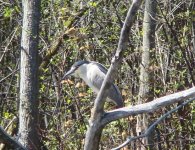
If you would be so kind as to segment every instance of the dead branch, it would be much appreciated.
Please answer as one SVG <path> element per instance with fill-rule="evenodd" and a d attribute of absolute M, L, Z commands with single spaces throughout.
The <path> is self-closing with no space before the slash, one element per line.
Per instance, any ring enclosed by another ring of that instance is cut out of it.
<path fill-rule="evenodd" d="M 124 143 L 117 147 L 112 149 L 113 150 L 119 150 L 124 147 L 130 142 L 134 140 L 142 138 L 147 136 L 154 130 L 157 125 L 171 114 L 175 112 L 179 109 L 191 102 L 195 99 L 194 96 L 193 98 L 189 98 L 186 102 L 184 102 L 175 108 L 169 111 L 155 121 L 145 132 L 145 133 L 139 136 L 132 137 L 128 137 L 126 141 Z"/>
<path fill-rule="evenodd" d="M 188 89 L 183 91 L 172 94 L 159 98 L 156 99 L 150 102 L 133 106 L 126 107 L 110 111 L 104 114 L 104 116 L 102 119 L 101 124 L 104 125 L 105 125 L 113 121 L 133 115 L 137 115 L 139 114 L 153 112 L 156 110 L 161 108 L 178 102 L 187 100 L 188 99 L 195 99 L 195 87 Z"/>

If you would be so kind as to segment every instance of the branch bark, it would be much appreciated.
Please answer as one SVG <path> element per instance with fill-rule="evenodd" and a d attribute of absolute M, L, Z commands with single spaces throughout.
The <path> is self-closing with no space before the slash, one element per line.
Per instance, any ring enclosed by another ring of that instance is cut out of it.
<path fill-rule="evenodd" d="M 19 118 L 19 129 L 18 133 L 19 137 L 19 142 L 24 146 L 29 149 L 37 149 L 37 147 L 40 147 L 40 142 L 38 133 L 37 128 L 38 130 L 38 102 L 39 104 L 38 97 L 39 90 L 38 85 L 38 66 L 39 68 L 38 59 L 38 49 L 39 29 L 40 13 L 40 9 L 41 1 L 39 0 L 24 0 L 22 1 L 23 9 L 23 16 L 22 35 L 21 39 L 20 74 L 20 95 Z"/>
<path fill-rule="evenodd" d="M 189 99 L 195 99 L 195 87 L 179 92 L 169 95 L 159 98 L 156 99 L 150 102 L 133 106 L 129 107 L 126 107 L 118 109 L 105 113 L 103 118 L 101 121 L 101 125 L 104 126 L 109 123 L 116 120 L 127 117 L 132 115 L 136 115 L 146 113 L 153 112 L 158 109 L 162 107 L 164 107 L 175 103 Z"/>
<path fill-rule="evenodd" d="M 151 135 L 151 133 L 159 123 L 169 116 L 170 114 L 175 112 L 181 108 L 194 100 L 194 98 L 190 98 L 190 99 L 185 102 L 184 102 L 175 108 L 169 111 L 155 121 L 145 132 L 145 133 L 135 137 L 129 137 L 124 143 L 117 147 L 112 149 L 113 150 L 119 150 L 124 147 L 130 142 L 134 140 L 148 136 L 150 133 Z"/>
<path fill-rule="evenodd" d="M 145 0 L 144 16 L 143 23 L 143 45 L 141 57 L 142 57 L 140 68 L 139 85 L 138 104 L 144 103 L 153 100 L 153 87 L 152 82 L 155 79 L 151 79 L 154 77 L 153 72 L 149 69 L 151 64 L 152 57 L 155 50 L 155 29 L 156 21 L 155 23 L 156 9 L 156 3 L 158 2 L 151 0 Z M 145 114 L 143 114 L 137 116 L 137 120 L 136 129 L 137 135 L 139 135 L 145 130 L 148 128 L 148 124 L 150 124 L 150 119 L 149 115 Z M 137 143 L 137 146 L 139 150 L 144 150 L 148 148 L 153 149 L 154 144 L 152 138 L 153 138 L 152 134 L 147 137 L 142 139 L 142 141 Z M 144 146 L 149 145 L 147 148 Z"/>
<path fill-rule="evenodd" d="M 89 122 L 89 126 L 86 134 L 84 150 L 97 150 L 99 146 L 99 143 L 102 131 L 104 126 L 102 126 L 101 121 L 104 114 L 104 110 L 103 109 L 108 90 L 115 77 L 117 70 L 121 63 L 123 54 L 126 47 L 130 30 L 130 29 L 134 22 L 134 19 L 138 10 L 138 9 L 141 4 L 142 0 L 133 0 L 133 2 L 128 12 L 124 23 L 121 32 L 117 50 L 115 55 L 112 60 L 112 63 L 107 73 L 103 83 L 97 97 L 95 101 L 94 107 L 92 110 L 91 117 Z"/>
<path fill-rule="evenodd" d="M 20 145 L 22 144 L 12 138 L 11 136 L 7 134 L 1 126 L 0 127 L 0 142 L 7 144 L 12 147 L 16 149 L 23 150 L 27 150 L 24 146 Z"/>

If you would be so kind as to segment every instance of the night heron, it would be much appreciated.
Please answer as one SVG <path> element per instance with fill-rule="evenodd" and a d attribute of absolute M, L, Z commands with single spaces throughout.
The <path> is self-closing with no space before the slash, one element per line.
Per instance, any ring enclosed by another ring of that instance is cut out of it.
<path fill-rule="evenodd" d="M 91 89 L 96 93 L 98 93 L 100 89 L 104 79 L 107 72 L 107 69 L 101 64 L 97 62 L 91 61 L 81 60 L 74 63 L 69 71 L 63 76 L 62 80 L 66 79 L 68 76 L 72 75 L 75 77 L 82 78 Z M 121 94 L 117 86 L 113 83 L 112 84 L 108 92 L 108 101 L 110 101 L 114 103 L 117 107 L 123 107 L 123 102 Z"/>

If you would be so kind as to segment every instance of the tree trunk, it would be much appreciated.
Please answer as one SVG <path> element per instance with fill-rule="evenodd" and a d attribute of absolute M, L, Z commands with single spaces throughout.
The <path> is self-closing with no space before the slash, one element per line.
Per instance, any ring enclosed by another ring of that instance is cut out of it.
<path fill-rule="evenodd" d="M 192 41 L 193 53 L 195 56 L 195 20 L 193 19 L 192 20 Z M 195 4 L 193 1 L 191 4 L 191 11 L 194 12 L 195 11 Z M 195 14 L 193 13 L 190 14 L 192 14 L 191 17 L 192 18 L 194 18 L 195 16 Z"/>
<path fill-rule="evenodd" d="M 149 84 L 151 83 L 150 81 L 151 75 L 149 71 L 150 59 L 150 53 L 154 51 L 155 45 L 155 19 L 154 21 L 156 10 L 156 1 L 150 0 L 146 0 L 145 3 L 145 8 L 143 26 L 143 45 L 142 58 L 140 74 L 140 81 L 139 96 L 138 103 L 140 104 L 152 100 L 152 96 L 150 92 L 151 85 Z M 139 115 L 137 118 L 137 126 L 136 131 L 137 129 L 137 135 L 139 135 L 147 129 L 149 125 L 149 119 L 147 114 L 142 114 L 144 115 Z M 149 142 L 150 137 L 149 136 L 145 138 L 144 138 L 142 142 L 144 145 L 153 144 Z M 137 149 L 145 149 L 145 147 L 143 146 L 141 146 Z"/>
<path fill-rule="evenodd" d="M 20 76 L 20 94 L 19 117 L 19 132 L 18 134 L 19 138 L 19 142 L 27 148 L 30 149 L 39 149 L 40 141 L 39 142 L 39 137 L 37 132 L 38 124 L 38 89 L 38 66 L 39 68 L 38 61 L 38 33 L 40 14 L 40 0 L 24 0 L 22 1 L 23 9 L 23 24 L 22 28 L 21 49 L 21 53 Z"/>

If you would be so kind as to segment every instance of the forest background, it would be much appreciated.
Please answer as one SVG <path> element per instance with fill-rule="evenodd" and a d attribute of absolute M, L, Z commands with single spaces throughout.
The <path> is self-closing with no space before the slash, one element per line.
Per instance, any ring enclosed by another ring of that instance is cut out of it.
<path fill-rule="evenodd" d="M 61 83 L 59 82 L 64 74 L 76 60 L 91 60 L 100 62 L 109 68 L 117 47 L 121 30 L 128 10 L 131 5 L 132 1 L 103 1 L 82 1 L 42 0 L 41 5 L 41 18 L 39 28 L 39 94 L 39 134 L 43 147 L 50 149 L 82 149 L 89 120 L 95 97 L 91 89 L 84 84 L 82 80 L 72 78 Z M 195 82 L 195 7 L 194 1 L 172 1 L 165 0 L 156 2 L 155 18 L 154 46 L 150 51 L 150 57 L 148 71 L 150 76 L 149 89 L 149 100 L 151 100 L 180 91 L 188 89 L 194 86 Z M 18 117 L 20 97 L 19 92 L 20 86 L 19 82 L 20 78 L 20 59 L 22 23 L 23 11 L 21 2 L 16 0 L 10 1 L 0 1 L 0 100 L 0 124 L 11 136 L 16 136 L 18 132 Z M 116 82 L 122 94 L 126 106 L 132 106 L 140 103 L 140 81 L 141 69 L 143 65 L 143 23 L 145 6 L 143 2 L 139 9 L 129 35 L 127 49 L 123 55 L 122 64 L 118 72 Z M 172 114 L 157 126 L 153 139 L 156 147 L 164 149 L 191 149 L 195 148 L 195 108 L 194 101 L 176 112 Z M 138 125 L 139 117 L 135 116 L 131 116 L 108 124 L 103 131 L 100 144 L 100 149 L 110 149 L 119 145 L 125 141 L 128 136 L 136 136 L 140 130 Z M 153 122 L 163 114 L 179 105 L 180 103 L 168 106 L 148 115 L 150 122 Z M 127 146 L 130 149 L 136 149 L 140 145 L 144 145 L 141 141 L 133 142 Z M 115 108 L 110 103 L 106 103 L 105 110 L 111 110 Z M 1 144 L 1 149 L 5 148 L 5 145 Z M 146 103 L 148 99 L 141 102 Z"/>

